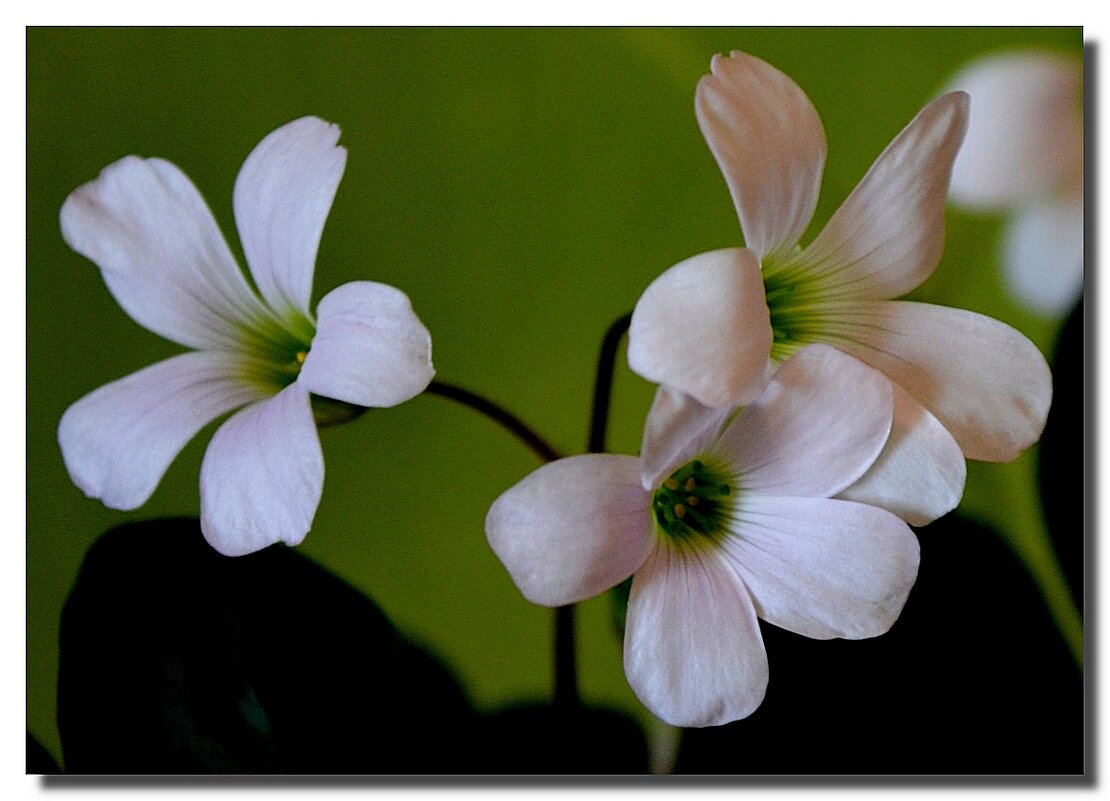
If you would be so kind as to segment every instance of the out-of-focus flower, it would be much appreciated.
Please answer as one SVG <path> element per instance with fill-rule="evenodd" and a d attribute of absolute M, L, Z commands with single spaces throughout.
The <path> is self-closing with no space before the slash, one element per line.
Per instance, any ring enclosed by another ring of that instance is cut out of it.
<path fill-rule="evenodd" d="M 965 90 L 972 99 L 967 137 L 954 166 L 950 196 L 954 202 L 971 210 L 1008 213 L 1000 245 L 1000 259 L 1006 281 L 1013 294 L 1030 310 L 1046 316 L 1061 316 L 1073 306 L 1083 289 L 1083 182 L 1084 144 L 1082 99 L 1083 85 L 1082 64 L 1078 58 L 1051 51 L 1028 50 L 987 55 L 968 64 L 951 79 L 948 90 Z"/>
<path fill-rule="evenodd" d="M 650 711 L 673 726 L 720 725 L 749 715 L 761 704 L 768 682 L 768 662 L 756 617 L 813 638 L 866 638 L 884 633 L 897 618 L 918 573 L 919 545 L 906 523 L 883 509 L 834 497 L 865 473 L 881 452 L 890 432 L 894 405 L 891 383 L 877 371 L 830 347 L 815 344 L 798 351 L 780 368 L 757 399 L 744 409 L 723 411 L 713 426 L 704 420 L 662 414 L 666 435 L 644 440 L 644 458 L 605 454 L 573 456 L 545 465 L 502 494 L 490 508 L 485 525 L 490 544 L 528 601 L 555 607 L 587 599 L 633 575 L 624 642 L 624 667 L 631 686 Z M 649 432 L 662 420 L 658 402 L 645 423 Z"/>
<path fill-rule="evenodd" d="M 736 52 L 716 58 L 696 89 L 696 115 L 736 205 L 747 246 L 703 253 L 669 268 L 648 287 L 635 307 L 630 330 L 629 361 L 634 372 L 688 396 L 707 411 L 743 404 L 757 396 L 773 368 L 807 343 L 826 342 L 885 373 L 897 385 L 893 444 L 899 465 L 868 478 L 859 498 L 891 507 L 902 506 L 907 520 L 924 523 L 953 508 L 962 494 L 965 457 L 993 461 L 1010 461 L 1041 435 L 1051 397 L 1051 377 L 1043 356 L 1026 337 L 1005 324 L 974 312 L 894 299 L 920 285 L 935 269 L 943 248 L 943 213 L 951 167 L 965 130 L 968 100 L 962 91 L 945 95 L 926 106 L 886 149 L 820 233 L 803 249 L 798 243 L 815 210 L 827 145 L 820 118 L 804 92 L 787 76 L 756 57 Z M 907 484 L 917 473 L 933 477 L 926 494 L 914 497 Z"/>
<path fill-rule="evenodd" d="M 421 393 L 431 380 L 430 338 L 403 292 L 383 284 L 357 280 L 334 289 L 319 302 L 315 319 L 309 309 L 316 254 L 322 230 L 345 166 L 346 150 L 338 145 L 339 128 L 310 116 L 282 126 L 262 140 L 243 164 L 234 189 L 235 217 L 256 292 L 245 279 L 198 190 L 178 168 L 165 160 L 126 157 L 106 167 L 97 179 L 71 192 L 60 212 L 65 242 L 98 266 L 111 293 L 130 317 L 151 331 L 192 349 L 95 390 L 69 407 L 60 421 L 58 435 L 64 462 L 76 486 L 113 509 L 134 509 L 146 502 L 179 451 L 205 424 L 235 409 L 241 409 L 218 428 L 205 453 L 200 476 L 201 523 L 206 539 L 221 553 L 238 556 L 280 541 L 297 545 L 310 529 L 322 492 L 324 466 L 309 393 L 361 407 L 390 407 Z"/>

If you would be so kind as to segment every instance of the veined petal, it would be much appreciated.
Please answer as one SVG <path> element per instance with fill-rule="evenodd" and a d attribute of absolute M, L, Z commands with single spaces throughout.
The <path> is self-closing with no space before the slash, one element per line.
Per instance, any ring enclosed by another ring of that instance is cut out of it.
<path fill-rule="evenodd" d="M 730 535 L 722 540 L 723 553 L 750 591 L 759 617 L 775 625 L 812 638 L 868 638 L 884 633 L 896 620 L 915 581 L 919 562 L 919 543 L 906 523 L 883 509 L 837 499 L 809 498 L 773 498 L 754 495 L 745 496 Z"/>
<path fill-rule="evenodd" d="M 695 107 L 698 123 L 723 173 L 740 218 L 746 245 L 766 261 L 789 252 L 804 233 L 816 206 L 826 154 L 826 140 L 820 118 L 806 95 L 788 76 L 758 58 L 734 50 L 729 57 L 713 56 L 710 75 L 702 77 L 697 87 Z"/>
<path fill-rule="evenodd" d="M 1071 197 L 1055 197 L 1018 210 L 1005 227 L 1001 244 L 1003 273 L 1008 287 L 1026 307 L 1042 315 L 1053 317 L 1063 316 L 1074 306 L 1082 291 L 1084 274 L 1084 236 L 1082 187 Z"/>
<path fill-rule="evenodd" d="M 633 309 L 629 333 L 628 358 L 631 369 L 646 379 L 678 389 L 704 405 L 714 407 L 732 407 L 752 400 L 763 388 L 772 339 L 771 326 L 758 259 L 750 249 L 726 249 L 696 255 L 668 269 L 650 284 Z"/>
<path fill-rule="evenodd" d="M 387 407 L 406 401 L 423 391 L 433 378 L 430 335 L 413 311 L 409 298 L 397 288 L 375 282 L 360 281 L 344 284 L 328 293 L 319 303 L 316 333 L 298 379 L 312 393 L 362 406 Z"/>
<path fill-rule="evenodd" d="M 179 169 L 167 161 L 128 156 L 104 168 L 98 178 L 74 190 L 64 202 L 60 215 L 63 237 L 69 246 L 94 262 L 101 270 L 107 286 L 125 312 L 144 327 L 175 342 L 198 349 L 240 349 L 247 331 L 268 323 L 273 318 L 247 284 L 200 193 Z"/>
<path fill-rule="evenodd" d="M 832 496 L 854 483 L 874 462 L 882 450 L 892 427 L 893 393 L 889 379 L 861 362 L 825 345 L 810 345 L 799 351 L 780 367 L 761 396 L 731 422 L 711 449 L 736 470 L 741 493 L 755 493 L 780 496 Z"/>
<path fill-rule="evenodd" d="M 734 410 L 728 407 L 718 408 L 704 406 L 689 396 L 662 385 L 657 391 L 645 424 L 641 450 L 641 483 L 644 490 L 656 489 L 665 477 L 709 446 Z"/>
<path fill-rule="evenodd" d="M 629 683 L 637 696 L 653 714 L 671 725 L 689 727 L 719 725 L 747 717 L 762 703 L 769 678 L 767 657 L 751 597 L 734 570 L 725 564 L 717 553 L 693 548 L 679 549 L 660 544 L 633 578 L 627 613 L 624 643 L 624 667 Z"/>
<path fill-rule="evenodd" d="M 490 507 L 485 526 L 489 543 L 524 596 L 533 603 L 552 607 L 575 603 L 598 594 L 626 579 L 645 561 L 654 543 L 648 495 L 639 485 L 639 462 L 633 457 L 604 454 L 570 456 L 543 466 L 503 493 Z"/>
<path fill-rule="evenodd" d="M 923 526 L 955 509 L 962 497 L 966 476 L 965 458 L 954 438 L 934 416 L 897 384 L 893 384 L 894 396 L 894 413 L 891 433 L 881 454 L 865 475 L 841 493 L 837 497 L 877 506 L 894 513 L 913 526 Z"/>
<path fill-rule="evenodd" d="M 310 528 L 322 494 L 324 464 L 307 391 L 295 381 L 273 397 L 251 404 L 234 415 L 217 430 L 205 454 L 200 475 L 201 525 L 206 540 L 221 554 L 232 556 L 248 554 L 280 541 L 292 546 L 300 543 Z"/>
<path fill-rule="evenodd" d="M 309 308 L 316 254 L 324 225 L 345 167 L 346 149 L 337 145 L 340 134 L 339 127 L 315 117 L 304 117 L 282 126 L 265 137 L 254 149 L 244 163 L 236 181 L 233 201 L 236 221 L 249 268 L 263 298 L 283 316 L 295 310 L 311 320 Z"/>
<path fill-rule="evenodd" d="M 951 188 L 952 200 L 976 208 L 995 209 L 1028 202 L 1080 176 L 1083 168 L 1083 86 L 1082 65 L 1078 58 L 1049 51 L 1021 51 L 984 57 L 967 66 L 950 81 L 949 88 L 965 90 L 971 97 L 971 117 L 967 138 L 955 164 Z"/>
<path fill-rule="evenodd" d="M 72 481 L 89 497 L 98 498 L 109 508 L 125 510 L 135 509 L 147 501 L 176 455 L 201 428 L 221 415 L 261 397 L 261 391 L 240 377 L 241 369 L 233 355 L 215 352 L 190 352 L 167 359 L 97 389 L 70 406 L 62 416 L 58 431 L 59 446 Z"/>
<path fill-rule="evenodd" d="M 885 373 L 934 415 L 948 429 L 968 458 L 1002 462 L 1011 461 L 1038 439 L 1044 426 L 1052 394 L 1051 374 L 1042 354 L 1025 336 L 1004 323 L 970 311 L 908 301 L 862 301 L 823 309 L 822 338 Z"/>
<path fill-rule="evenodd" d="M 967 126 L 968 98 L 963 92 L 953 92 L 932 102 L 893 140 L 813 242 L 804 251 L 780 266 L 764 268 L 771 280 L 805 286 L 806 291 L 819 291 L 826 297 L 879 298 L 897 297 L 917 287 L 932 273 L 940 259 L 944 240 L 944 209 L 952 166 Z"/>

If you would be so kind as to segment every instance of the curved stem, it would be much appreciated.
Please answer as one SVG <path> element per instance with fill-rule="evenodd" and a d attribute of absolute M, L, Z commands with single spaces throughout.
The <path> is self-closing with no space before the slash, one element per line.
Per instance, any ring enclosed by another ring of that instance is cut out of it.
<path fill-rule="evenodd" d="M 453 400 L 469 407 L 488 417 L 512 433 L 543 460 L 549 462 L 562 458 L 558 451 L 519 418 L 499 405 L 482 396 L 458 386 L 440 381 L 434 381 L 426 388 L 425 393 L 436 395 Z"/>
<path fill-rule="evenodd" d="M 615 362 L 620 341 L 630 324 L 631 314 L 621 317 L 612 324 L 606 333 L 599 353 L 587 450 L 591 453 L 604 453 Z M 555 683 L 554 702 L 556 706 L 564 708 L 577 706 L 580 702 L 577 679 L 575 636 L 575 605 L 567 605 L 555 609 Z"/>

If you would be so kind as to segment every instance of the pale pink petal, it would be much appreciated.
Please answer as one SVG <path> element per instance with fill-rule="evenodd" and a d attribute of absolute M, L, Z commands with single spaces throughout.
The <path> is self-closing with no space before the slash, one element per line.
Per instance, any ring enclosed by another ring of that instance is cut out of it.
<path fill-rule="evenodd" d="M 933 272 L 942 254 L 944 239 L 944 210 L 952 164 L 967 127 L 968 96 L 958 92 L 943 96 L 925 107 L 883 152 L 860 183 L 806 250 L 767 274 L 769 280 L 819 292 L 826 297 L 892 298 L 916 288 Z"/>
<path fill-rule="evenodd" d="M 239 348 L 250 330 L 274 324 L 272 316 L 249 287 L 198 190 L 178 168 L 166 161 L 128 156 L 106 167 L 96 179 L 71 192 L 59 213 L 63 237 L 72 248 L 94 262 L 100 268 L 108 288 L 126 313 L 146 328 L 180 344 L 202 349 Z"/>
<path fill-rule="evenodd" d="M 661 544 L 634 577 L 628 604 L 624 642 L 624 667 L 629 683 L 640 700 L 656 716 L 671 725 L 689 727 L 719 725 L 747 717 L 762 703 L 768 683 L 768 662 L 751 597 L 733 569 L 723 562 L 721 553 L 692 547 L 684 549 Z"/>
<path fill-rule="evenodd" d="M 834 348 L 818 344 L 804 347 L 780 367 L 761 396 L 732 421 L 711 449 L 735 470 L 741 491 L 783 496 L 831 496 L 851 485 L 870 467 L 882 450 L 892 426 L 893 392 L 888 378 Z"/>
<path fill-rule="evenodd" d="M 695 108 L 699 125 L 723 173 L 740 218 L 746 245 L 766 261 L 788 253 L 802 236 L 814 213 L 826 154 L 826 140 L 820 118 L 806 95 L 788 76 L 758 58 L 735 51 L 728 57 L 714 56 L 711 63 L 712 75 L 702 77 L 697 87 Z"/>
<path fill-rule="evenodd" d="M 644 378 L 676 389 L 711 407 L 733 406 L 751 401 L 762 390 L 772 339 L 771 327 L 758 260 L 752 251 L 745 249 L 727 249 L 700 254 L 671 267 L 650 284 L 633 309 L 629 333 L 628 358 L 631 369 Z"/>
<path fill-rule="evenodd" d="M 304 117 L 282 126 L 265 137 L 254 149 L 243 164 L 234 188 L 234 213 L 247 261 L 256 284 L 266 301 L 283 316 L 294 310 L 308 317 L 316 255 L 323 228 L 345 167 L 346 149 L 337 145 L 340 134 L 339 127 L 315 117 Z"/>
<path fill-rule="evenodd" d="M 232 355 L 214 352 L 190 352 L 167 359 L 93 391 L 69 407 L 61 418 L 58 431 L 60 449 L 71 479 L 87 496 L 100 499 L 109 508 L 125 510 L 135 509 L 147 501 L 176 455 L 202 427 L 221 415 L 263 396 L 261 389 L 241 378 L 242 369 Z"/>
<path fill-rule="evenodd" d="M 657 391 L 645 424 L 641 450 L 641 482 L 644 489 L 651 490 L 657 488 L 665 477 L 709 446 L 734 410 L 728 407 L 718 409 L 705 406 L 683 393 L 661 386 Z"/>
<path fill-rule="evenodd" d="M 324 464 L 307 391 L 297 383 L 293 383 L 271 398 L 254 403 L 235 414 L 217 430 L 205 454 L 200 475 L 201 527 L 207 541 L 223 555 L 236 556 L 254 552 L 277 542 L 295 545 L 301 542 L 311 527 L 322 494 Z"/>
<path fill-rule="evenodd" d="M 312 393 L 362 406 L 389 407 L 410 399 L 424 390 L 433 378 L 430 335 L 413 310 L 409 298 L 397 288 L 375 282 L 360 281 L 344 284 L 327 294 L 318 305 L 316 333 L 297 380 Z"/>
<path fill-rule="evenodd" d="M 986 56 L 967 66 L 950 81 L 949 88 L 967 91 L 972 99 L 968 135 L 955 164 L 951 188 L 952 200 L 975 208 L 996 209 L 1024 203 L 1051 192 L 1083 173 L 1083 78 L 1080 59 L 1061 53 L 1029 50 Z"/>
<path fill-rule="evenodd" d="M 1069 197 L 1057 197 L 1022 208 L 1006 223 L 1001 244 L 1001 261 L 1008 288 L 1029 309 L 1044 316 L 1055 317 L 1063 316 L 1074 306 L 1082 292 L 1084 275 L 1084 231 L 1082 190 Z"/>
<path fill-rule="evenodd" d="M 530 602 L 551 607 L 575 603 L 598 594 L 626 579 L 645 561 L 654 541 L 648 494 L 639 485 L 639 463 L 634 457 L 605 454 L 590 454 L 569 457 L 544 465 L 501 494 L 488 510 L 485 526 L 488 541 L 521 592 Z"/>
<path fill-rule="evenodd" d="M 759 617 L 779 627 L 816 639 L 842 638 L 857 639 L 883 634 L 896 620 L 915 581 L 919 562 L 919 544 L 908 525 L 886 510 L 843 500 L 815 498 L 771 498 L 752 494 L 744 497 L 730 536 L 723 538 L 721 548 L 751 593 Z"/>
<path fill-rule="evenodd" d="M 1024 335 L 997 320 L 966 310 L 906 301 L 867 301 L 827 308 L 824 312 L 824 339 L 885 373 L 935 416 L 950 431 L 968 459 L 1009 462 L 1040 437 L 1052 398 L 1052 377 L 1042 354 Z"/>
<path fill-rule="evenodd" d="M 897 384 L 893 384 L 894 394 L 894 413 L 891 434 L 878 459 L 860 479 L 840 493 L 838 497 L 881 507 L 897 515 L 912 526 L 923 526 L 955 509 L 962 497 L 966 475 L 966 462 L 963 454 L 955 440 L 939 421 Z"/>

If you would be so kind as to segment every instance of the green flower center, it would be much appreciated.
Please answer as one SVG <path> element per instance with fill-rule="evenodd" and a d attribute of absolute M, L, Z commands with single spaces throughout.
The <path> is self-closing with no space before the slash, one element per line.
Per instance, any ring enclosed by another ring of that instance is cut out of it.
<path fill-rule="evenodd" d="M 671 474 L 655 491 L 652 498 L 652 511 L 658 529 L 674 541 L 687 541 L 693 538 L 704 537 L 714 539 L 721 534 L 732 515 L 734 481 L 728 470 L 700 458 L 687 463 Z"/>

